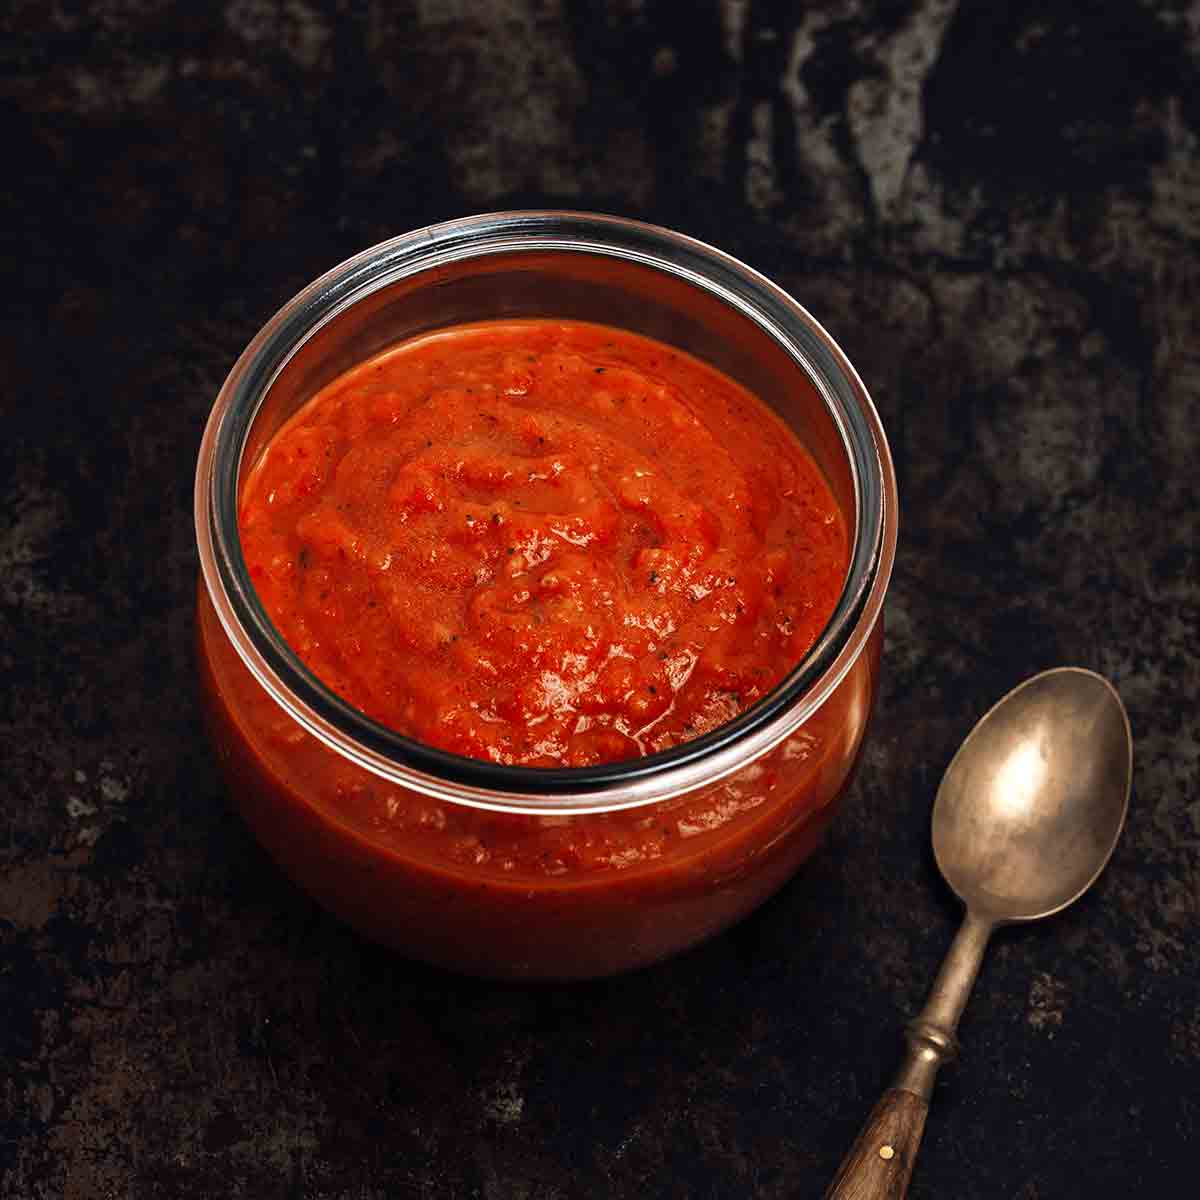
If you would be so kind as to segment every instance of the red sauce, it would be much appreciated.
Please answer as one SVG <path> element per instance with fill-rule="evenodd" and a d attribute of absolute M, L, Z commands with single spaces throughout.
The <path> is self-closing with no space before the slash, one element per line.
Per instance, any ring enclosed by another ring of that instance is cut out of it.
<path fill-rule="evenodd" d="M 435 746 L 501 763 L 572 765 L 627 758 L 682 742 L 724 722 L 768 691 L 801 659 L 828 620 L 847 571 L 847 528 L 824 480 L 798 439 L 756 398 L 716 370 L 668 347 L 609 327 L 544 320 L 466 326 L 403 344 L 332 382 L 276 434 L 245 480 L 240 517 L 244 556 L 274 624 L 319 678 L 378 721 Z M 780 886 L 814 847 L 855 762 L 873 702 L 880 629 L 818 712 L 777 748 L 727 779 L 651 805 L 599 814 L 538 816 L 493 812 L 436 800 L 377 778 L 308 736 L 257 684 L 229 642 L 203 587 L 199 607 L 200 662 L 213 738 L 245 817 L 277 860 L 323 903 L 367 934 L 427 960 L 484 975 L 574 977 L 604 974 L 658 959 L 727 926 Z"/>
<path fill-rule="evenodd" d="M 847 540 L 843 519 L 821 474 L 797 439 L 762 404 L 726 376 L 664 345 L 610 327 L 542 320 L 468 326 L 409 342 L 355 369 L 319 394 L 274 438 L 243 491 L 240 534 L 252 579 L 274 624 L 318 677 L 380 723 L 442 749 L 506 764 L 579 766 L 660 751 L 719 726 L 768 692 L 803 657 L 829 619 L 846 574 Z"/>

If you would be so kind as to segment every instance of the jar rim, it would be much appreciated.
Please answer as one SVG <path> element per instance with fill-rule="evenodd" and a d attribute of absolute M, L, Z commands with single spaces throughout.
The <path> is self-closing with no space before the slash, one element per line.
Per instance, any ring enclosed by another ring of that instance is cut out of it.
<path fill-rule="evenodd" d="M 858 374 L 829 334 L 795 299 L 761 274 L 713 246 L 661 227 L 602 214 L 538 210 L 484 214 L 418 229 L 372 246 L 323 274 L 279 309 L 245 348 L 218 393 L 202 439 L 195 484 L 195 520 L 202 578 L 227 637 L 260 686 L 299 724 L 333 750 L 387 780 L 445 801 L 476 807 L 541 814 L 606 811 L 659 801 L 718 781 L 769 751 L 815 712 L 851 668 L 879 616 L 895 555 L 897 515 L 895 478 L 882 423 Z M 528 251 L 607 256 L 659 270 L 707 293 L 748 319 L 785 351 L 815 386 L 840 436 L 853 480 L 855 531 L 847 577 L 833 613 L 811 650 L 774 689 L 730 721 L 695 739 L 645 756 L 586 767 L 543 768 L 500 764 L 442 751 L 375 722 L 324 685 L 288 646 L 268 617 L 251 582 L 238 536 L 237 503 L 243 452 L 255 419 L 275 379 L 304 344 L 325 324 L 382 288 L 450 263 Z"/>

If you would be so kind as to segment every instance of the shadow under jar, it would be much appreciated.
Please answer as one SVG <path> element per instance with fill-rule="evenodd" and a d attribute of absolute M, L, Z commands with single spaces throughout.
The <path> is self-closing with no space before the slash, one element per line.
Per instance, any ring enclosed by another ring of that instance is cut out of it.
<path fill-rule="evenodd" d="M 367 936 L 431 963 L 482 976 L 567 979 L 606 975 L 656 961 L 728 927 L 779 888 L 818 844 L 859 755 L 877 690 L 883 601 L 894 557 L 897 515 L 895 482 L 884 433 L 863 385 L 841 351 L 802 307 L 769 281 L 715 249 L 663 229 L 610 217 L 562 212 L 513 212 L 465 219 L 410 233 L 363 252 L 314 282 L 271 319 L 238 360 L 216 400 L 201 446 L 194 496 L 201 570 L 197 624 L 200 672 L 210 733 L 231 792 L 252 830 L 280 866 L 318 901 Z M 755 394 L 795 432 L 823 474 L 849 531 L 849 567 L 833 615 L 807 655 L 765 696 L 723 726 L 661 752 L 594 767 L 551 768 L 496 765 L 423 745 L 372 720 L 321 683 L 280 636 L 256 595 L 238 537 L 239 497 L 247 476 L 275 433 L 328 382 L 405 339 L 478 321 L 526 318 L 595 322 L 650 337 L 706 362 Z M 581 856 L 574 848 L 598 845 L 628 851 Z"/>

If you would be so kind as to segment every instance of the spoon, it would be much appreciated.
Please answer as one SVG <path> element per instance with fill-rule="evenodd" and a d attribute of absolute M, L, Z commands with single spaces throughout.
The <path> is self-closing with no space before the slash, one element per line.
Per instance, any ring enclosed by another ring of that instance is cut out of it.
<path fill-rule="evenodd" d="M 966 914 L 922 1011 L 907 1027 L 908 1051 L 898 1076 L 874 1108 L 826 1194 L 825 1200 L 900 1200 L 907 1191 L 938 1068 L 958 1053 L 956 1030 L 992 931 L 1000 925 L 1037 920 L 1062 910 L 1089 889 L 1111 857 L 1126 815 L 1132 771 L 1132 738 L 1126 713 L 1114 688 L 1100 676 L 1079 668 L 1058 668 L 1032 677 L 1002 698 L 974 727 L 951 761 L 938 790 L 932 817 L 932 843 L 939 870 L 966 906 Z"/>

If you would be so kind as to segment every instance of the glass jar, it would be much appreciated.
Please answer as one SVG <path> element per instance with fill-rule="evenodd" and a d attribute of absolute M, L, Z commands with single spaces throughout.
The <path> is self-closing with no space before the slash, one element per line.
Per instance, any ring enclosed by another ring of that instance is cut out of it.
<path fill-rule="evenodd" d="M 726 254 L 668 230 L 611 217 L 563 212 L 513 212 L 472 217 L 416 231 L 370 248 L 314 282 L 271 318 L 238 360 L 217 398 L 201 444 L 194 510 L 201 567 L 197 631 L 206 718 L 228 785 L 251 829 L 282 868 L 322 904 L 366 935 L 433 964 L 492 977 L 583 979 L 656 961 L 727 927 L 780 887 L 820 842 L 861 750 L 876 692 L 883 604 L 897 541 L 897 503 L 893 467 L 879 418 L 858 376 L 828 334 L 785 292 Z M 772 692 L 730 722 L 695 740 L 642 758 L 587 768 L 548 769 L 494 765 L 421 745 L 368 719 L 316 679 L 276 632 L 253 590 L 238 539 L 239 484 L 278 428 L 327 382 L 400 340 L 460 323 L 519 316 L 596 321 L 652 337 L 707 361 L 753 391 L 793 428 L 825 474 L 852 536 L 850 566 L 835 612 L 811 651 Z"/>

